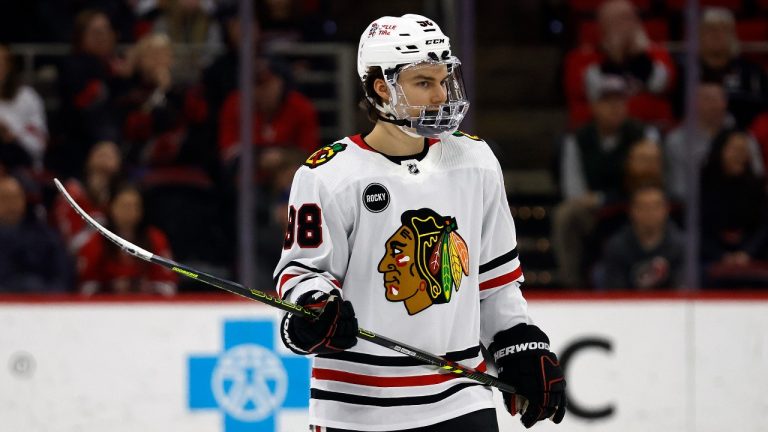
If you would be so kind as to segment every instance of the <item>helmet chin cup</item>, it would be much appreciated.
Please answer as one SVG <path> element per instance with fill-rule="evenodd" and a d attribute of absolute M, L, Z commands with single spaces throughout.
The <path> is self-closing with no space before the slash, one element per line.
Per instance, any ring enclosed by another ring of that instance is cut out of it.
<path fill-rule="evenodd" d="M 428 137 L 426 136 L 416 132 L 413 128 L 405 126 L 398 126 L 399 129 L 404 133 L 409 136 L 413 138 L 415 138 Z"/>

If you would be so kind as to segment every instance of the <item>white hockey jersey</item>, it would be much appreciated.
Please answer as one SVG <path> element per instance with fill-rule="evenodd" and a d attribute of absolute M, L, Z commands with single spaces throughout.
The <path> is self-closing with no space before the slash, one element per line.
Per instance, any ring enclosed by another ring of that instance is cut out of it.
<path fill-rule="evenodd" d="M 531 323 L 519 285 L 524 279 L 517 254 L 514 223 L 508 207 L 500 166 L 485 141 L 459 132 L 439 140 L 428 140 L 421 155 L 390 158 L 369 147 L 360 135 L 345 138 L 314 153 L 295 174 L 289 201 L 289 223 L 282 256 L 274 275 L 279 295 L 293 302 L 306 291 L 340 289 L 344 298 L 352 302 L 360 327 L 485 372 L 479 343 L 489 344 L 496 333 L 522 322 Z M 352 350 L 314 357 L 311 384 L 310 421 L 312 425 L 367 431 L 400 430 L 433 424 L 481 409 L 493 408 L 492 391 L 472 380 L 453 376 L 361 339 Z"/>

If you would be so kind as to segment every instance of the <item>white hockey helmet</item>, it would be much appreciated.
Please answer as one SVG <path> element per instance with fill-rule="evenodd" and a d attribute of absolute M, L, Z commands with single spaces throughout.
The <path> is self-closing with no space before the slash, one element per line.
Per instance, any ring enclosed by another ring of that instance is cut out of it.
<path fill-rule="evenodd" d="M 361 36 L 358 51 L 357 68 L 360 79 L 364 83 L 372 66 L 380 68 L 390 92 L 390 103 L 378 104 L 372 95 L 366 94 L 367 98 L 381 113 L 380 119 L 398 125 L 403 131 L 412 136 L 437 137 L 443 133 L 451 133 L 457 130 L 469 107 L 461 74 L 460 62 L 457 57 L 451 55 L 450 40 L 435 22 L 421 15 L 407 14 L 400 17 L 381 17 L 370 24 Z M 418 106 L 409 104 L 404 91 L 398 83 L 398 77 L 402 70 L 432 65 L 447 65 L 448 77 L 442 82 L 447 96 L 446 101 L 438 106 Z"/>

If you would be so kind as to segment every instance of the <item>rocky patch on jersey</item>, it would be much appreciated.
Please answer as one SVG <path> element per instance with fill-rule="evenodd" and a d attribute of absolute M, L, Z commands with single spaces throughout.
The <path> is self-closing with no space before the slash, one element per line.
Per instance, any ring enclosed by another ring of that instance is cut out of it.
<path fill-rule="evenodd" d="M 378 183 L 370 183 L 365 189 L 363 193 L 362 199 L 364 207 L 371 212 L 376 213 L 382 212 L 384 210 L 388 207 L 390 200 L 389 192 L 384 186 Z"/>
<path fill-rule="evenodd" d="M 328 162 L 340 152 L 345 150 L 347 146 L 346 144 L 337 142 L 330 146 L 324 146 L 313 153 L 305 160 L 304 165 L 310 168 L 315 168 Z"/>
<path fill-rule="evenodd" d="M 453 132 L 453 136 L 459 137 L 463 136 L 476 141 L 482 141 L 482 139 L 477 136 L 473 135 L 470 135 L 462 131 L 456 130 L 458 131 Z"/>
<path fill-rule="evenodd" d="M 383 274 L 386 299 L 393 302 L 403 302 L 409 315 L 414 315 L 434 304 L 448 303 L 454 291 L 458 292 L 463 276 L 468 275 L 469 267 L 469 252 L 466 242 L 457 232 L 458 228 L 455 217 L 442 216 L 427 207 L 417 210 L 408 210 L 401 215 L 401 226 L 386 240 L 385 253 L 378 265 L 378 271 Z"/>

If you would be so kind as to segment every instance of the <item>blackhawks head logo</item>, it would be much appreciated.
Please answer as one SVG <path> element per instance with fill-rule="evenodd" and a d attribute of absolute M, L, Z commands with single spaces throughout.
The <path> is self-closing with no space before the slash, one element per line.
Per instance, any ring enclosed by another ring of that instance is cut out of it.
<path fill-rule="evenodd" d="M 313 153 L 305 160 L 304 164 L 310 168 L 315 168 L 331 160 L 335 155 L 344 150 L 348 146 L 345 144 L 336 142 L 332 145 L 322 147 Z"/>
<path fill-rule="evenodd" d="M 442 216 L 430 209 L 424 209 L 405 211 L 401 217 L 402 226 L 386 241 L 386 251 L 378 266 L 378 271 L 383 274 L 387 300 L 395 302 L 403 301 L 409 314 L 413 315 L 420 312 L 435 303 L 448 303 L 454 290 L 459 291 L 463 275 L 468 275 L 469 253 L 465 240 L 459 235 L 455 218 Z"/>

